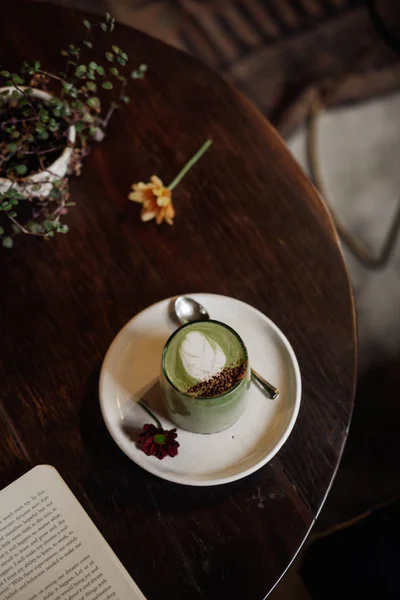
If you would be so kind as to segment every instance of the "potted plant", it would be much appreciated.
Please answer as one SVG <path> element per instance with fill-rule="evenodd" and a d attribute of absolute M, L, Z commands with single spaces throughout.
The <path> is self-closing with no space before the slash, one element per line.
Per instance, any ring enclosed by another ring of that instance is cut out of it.
<path fill-rule="evenodd" d="M 69 198 L 68 184 L 70 174 L 80 174 L 82 159 L 87 153 L 88 143 L 92 140 L 101 142 L 114 110 L 131 100 L 126 92 L 129 78 L 137 79 L 142 78 L 146 70 L 145 64 L 129 73 L 129 59 L 126 53 L 116 45 L 110 46 L 101 63 L 92 60 L 93 42 L 93 33 L 108 34 L 114 30 L 114 18 L 108 13 L 103 21 L 93 24 L 87 20 L 83 21 L 85 35 L 80 45 L 69 44 L 68 48 L 60 51 L 66 62 L 63 70 L 54 72 L 47 70 L 37 61 L 23 63 L 18 73 L 9 71 L 2 66 L 0 72 L 0 241 L 4 247 L 12 248 L 15 235 L 22 233 L 49 239 L 57 233 L 66 233 L 69 229 L 62 219 L 73 204 Z M 106 103 L 100 99 L 101 89 L 111 94 L 110 101 Z"/>

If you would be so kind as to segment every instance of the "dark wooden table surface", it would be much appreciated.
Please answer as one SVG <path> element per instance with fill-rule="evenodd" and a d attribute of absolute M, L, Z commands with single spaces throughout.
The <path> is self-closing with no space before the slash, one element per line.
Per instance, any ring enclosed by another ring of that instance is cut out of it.
<path fill-rule="evenodd" d="M 208 69 L 188 57 L 136 31 L 118 25 L 113 39 L 128 52 L 134 63 L 148 62 L 148 77 L 134 88 L 132 105 L 116 116 L 103 143 L 93 147 L 81 177 L 71 183 L 77 207 L 68 215 L 69 233 L 49 243 L 21 236 L 14 250 L 0 252 L 1 297 L 0 398 L 0 486 L 6 485 L 37 463 L 50 463 L 58 469 L 149 600 L 167 598 L 190 600 L 226 598 L 260 600 L 268 594 L 299 550 L 322 505 L 336 471 L 351 418 L 355 377 L 355 326 L 351 289 L 331 221 L 318 195 L 286 149 L 280 138 L 253 106 Z M 209 488 L 184 487 L 157 479 L 132 463 L 111 440 L 100 416 L 97 387 L 100 363 L 115 334 L 137 311 L 165 297 L 195 290 L 232 295 L 253 305 L 273 319 L 291 341 L 300 363 L 304 389 L 299 419 L 287 443 L 272 462 L 248 478 L 224 486 Z M 50 68 L 59 62 L 59 47 L 80 39 L 82 14 L 40 4 L 3 3 L 0 27 L 0 63 L 4 68 L 25 59 L 37 59 Z M 126 199 L 131 183 L 156 173 L 168 182 L 207 136 L 214 140 L 214 146 L 179 186 L 175 195 L 177 217 L 174 227 L 139 222 L 139 207 Z"/>

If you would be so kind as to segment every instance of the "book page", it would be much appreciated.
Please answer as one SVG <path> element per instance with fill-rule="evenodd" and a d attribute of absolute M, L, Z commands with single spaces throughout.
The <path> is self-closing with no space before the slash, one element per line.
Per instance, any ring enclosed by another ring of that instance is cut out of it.
<path fill-rule="evenodd" d="M 0 492 L 0 600 L 146 600 L 141 592 L 56 470 L 47 464 L 36 467 Z"/>

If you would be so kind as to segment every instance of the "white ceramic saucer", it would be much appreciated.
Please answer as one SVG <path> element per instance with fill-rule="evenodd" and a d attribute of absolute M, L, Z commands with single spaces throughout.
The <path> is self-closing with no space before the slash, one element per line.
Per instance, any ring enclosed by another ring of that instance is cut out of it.
<path fill-rule="evenodd" d="M 134 443 L 143 424 L 153 422 L 135 400 L 142 398 L 150 405 L 167 430 L 175 425 L 165 416 L 158 380 L 162 350 L 166 341 L 177 325 L 169 318 L 170 299 L 166 299 L 144 310 L 127 323 L 112 342 L 103 363 L 100 379 L 100 399 L 102 414 L 111 436 L 127 456 L 144 469 L 164 479 L 182 484 L 203 486 L 227 483 L 246 476 L 263 466 L 277 453 L 289 436 L 298 415 L 301 395 L 301 381 L 298 363 L 290 344 L 279 328 L 263 314 L 249 305 L 233 298 L 205 293 L 189 295 L 205 306 L 212 318 L 225 322 L 239 333 L 248 348 L 250 364 L 281 391 L 278 400 L 271 400 L 252 382 L 249 391 L 248 407 L 243 417 L 232 427 L 220 433 L 208 435 L 191 433 L 178 428 L 179 454 L 175 458 L 167 457 L 161 460 L 153 456 L 147 457 Z"/>

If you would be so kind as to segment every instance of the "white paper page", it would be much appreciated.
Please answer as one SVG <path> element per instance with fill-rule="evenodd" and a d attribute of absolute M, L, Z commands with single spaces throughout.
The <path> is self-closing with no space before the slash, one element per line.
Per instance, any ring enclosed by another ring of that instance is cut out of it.
<path fill-rule="evenodd" d="M 49 465 L 39 465 L 0 492 L 0 600 L 145 600 L 144 596 L 56 470 Z"/>

